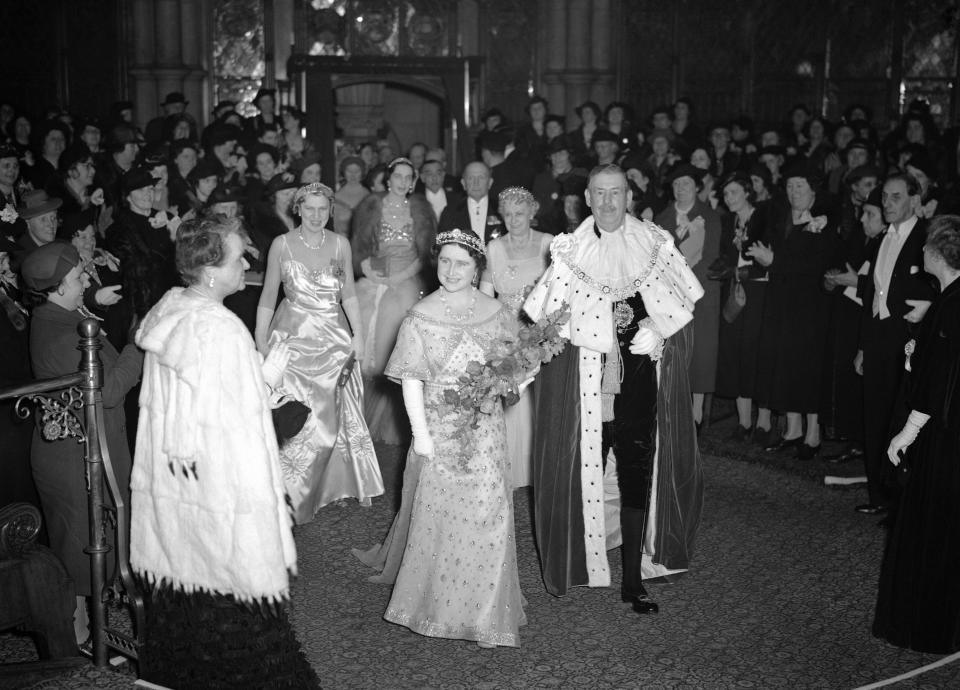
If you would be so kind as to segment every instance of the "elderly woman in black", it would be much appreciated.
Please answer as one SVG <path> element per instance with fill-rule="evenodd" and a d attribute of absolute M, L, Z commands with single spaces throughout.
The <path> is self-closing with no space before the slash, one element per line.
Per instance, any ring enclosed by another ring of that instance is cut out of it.
<path fill-rule="evenodd" d="M 713 274 L 726 282 L 722 303 L 728 305 L 720 322 L 718 363 L 716 392 L 718 396 L 736 399 L 738 425 L 731 436 L 732 440 L 745 441 L 753 437 L 752 404 L 757 395 L 757 373 L 766 289 L 768 283 L 767 270 L 746 253 L 757 242 L 767 242 L 767 206 L 758 206 L 750 177 L 743 173 L 735 173 L 722 182 L 721 191 L 724 205 L 729 212 L 721 217 L 721 252 L 723 271 Z M 761 407 L 758 412 L 755 437 L 766 436 L 770 430 L 770 409 Z M 735 304 L 740 304 L 740 311 L 736 311 Z"/>
<path fill-rule="evenodd" d="M 34 375 L 39 378 L 53 378 L 77 371 L 77 326 L 88 314 L 83 308 L 84 293 L 89 283 L 80 254 L 72 244 L 52 242 L 31 251 L 24 259 L 21 272 L 33 310 L 30 328 L 30 356 Z M 91 591 L 89 556 L 83 552 L 89 541 L 88 509 L 83 445 L 70 438 L 51 442 L 43 440 L 38 430 L 34 433 L 31 462 L 52 549 L 65 565 L 76 587 L 77 607 L 74 621 L 78 644 L 87 639 L 86 597 L 102 593 Z M 104 368 L 104 384 L 102 390 L 107 448 L 124 502 L 129 506 L 128 489 L 131 465 L 130 451 L 127 444 L 124 399 L 140 377 L 142 356 L 133 344 L 126 345 L 119 353 L 100 332 L 100 355 Z"/>
<path fill-rule="evenodd" d="M 827 214 L 828 206 L 818 202 L 819 173 L 803 161 L 786 168 L 784 175 L 790 209 L 772 221 L 768 242 L 756 242 L 748 248 L 747 255 L 769 271 L 770 278 L 764 312 L 764 329 L 761 339 L 762 357 L 758 401 L 762 406 L 786 412 L 787 425 L 783 437 L 765 447 L 770 452 L 796 449 L 798 459 L 810 460 L 820 452 L 819 408 L 830 300 L 823 287 L 823 277 L 833 257 L 836 241 L 835 225 Z M 806 432 L 802 427 L 806 416 Z"/>
<path fill-rule="evenodd" d="M 907 347 L 910 376 L 907 399 L 911 411 L 901 431 L 891 440 L 887 453 L 892 464 L 902 467 L 906 481 L 882 563 L 873 634 L 895 645 L 933 654 L 945 654 L 960 651 L 960 581 L 956 576 L 960 563 L 960 503 L 955 499 L 960 491 L 960 401 L 955 393 L 960 385 L 960 272 L 960 216 L 938 216 L 931 221 L 923 253 L 924 270 L 937 279 L 940 291 Z"/>

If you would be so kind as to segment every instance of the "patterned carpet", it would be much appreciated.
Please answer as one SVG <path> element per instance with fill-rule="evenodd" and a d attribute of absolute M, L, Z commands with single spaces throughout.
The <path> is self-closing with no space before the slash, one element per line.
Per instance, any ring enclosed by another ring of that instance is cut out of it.
<path fill-rule="evenodd" d="M 852 688 L 908 671 L 940 658 L 893 648 L 869 635 L 883 534 L 874 519 L 854 513 L 852 507 L 866 498 L 864 489 L 834 490 L 823 487 L 822 476 L 829 466 L 822 459 L 804 463 L 785 457 L 775 457 L 722 440 L 732 428 L 729 419 L 704 432 L 706 504 L 692 572 L 673 585 L 653 584 L 649 590 L 662 609 L 658 616 L 638 617 L 619 601 L 616 590 L 579 589 L 559 600 L 543 591 L 530 525 L 530 497 L 524 490 L 516 493 L 517 541 L 521 583 L 527 600 L 528 625 L 521 629 L 520 649 L 481 650 L 472 643 L 425 638 L 382 620 L 390 588 L 365 582 L 367 570 L 349 554 L 351 547 L 372 545 L 383 536 L 392 518 L 396 494 L 377 501 L 367 510 L 352 504 L 324 508 L 313 523 L 297 529 L 300 576 L 294 588 L 291 619 L 326 688 Z M 131 688 L 133 676 L 84 666 L 43 681 L 0 677 L 0 687 L 73 688 Z M 960 664 L 953 664 L 892 687 L 929 688 L 960 687 Z M 378 446 L 386 480 L 395 494 L 400 449 Z M 9 634 L 0 637 L 0 661 L 24 660 L 25 640 Z M 612 552 L 614 582 L 619 579 L 619 557 Z"/>

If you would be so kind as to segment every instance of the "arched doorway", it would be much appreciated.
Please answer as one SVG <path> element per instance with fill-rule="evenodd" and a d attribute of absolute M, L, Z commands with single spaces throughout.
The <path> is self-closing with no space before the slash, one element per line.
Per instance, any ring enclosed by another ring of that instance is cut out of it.
<path fill-rule="evenodd" d="M 404 118 L 411 117 L 415 111 L 414 102 L 426 108 L 426 104 L 412 99 L 413 95 L 435 103 L 441 142 L 447 152 L 449 169 L 455 170 L 470 159 L 471 143 L 466 135 L 471 93 L 479 78 L 481 58 L 356 57 L 296 55 L 288 61 L 288 75 L 296 90 L 296 102 L 303 104 L 308 115 L 308 136 L 318 143 L 323 161 L 336 161 L 335 138 L 339 104 L 335 101 L 336 91 L 346 87 L 368 86 L 358 90 L 344 91 L 341 95 L 370 100 L 381 83 L 384 94 L 408 100 L 411 105 Z M 335 184 L 335 165 L 324 164 L 322 175 L 327 184 Z M 358 105 L 371 107 L 367 102 Z M 412 141 L 399 143 L 408 146 Z M 350 103 L 348 109 L 359 104 Z"/>
<path fill-rule="evenodd" d="M 432 83 L 415 77 L 399 76 L 386 80 L 368 81 L 361 77 L 338 80 L 334 86 L 336 109 L 336 123 L 342 139 L 346 144 L 356 145 L 365 142 L 386 142 L 397 155 L 403 155 L 414 142 L 421 142 L 430 147 L 447 146 L 444 124 L 448 118 L 444 105 L 444 96 L 439 78 Z"/>

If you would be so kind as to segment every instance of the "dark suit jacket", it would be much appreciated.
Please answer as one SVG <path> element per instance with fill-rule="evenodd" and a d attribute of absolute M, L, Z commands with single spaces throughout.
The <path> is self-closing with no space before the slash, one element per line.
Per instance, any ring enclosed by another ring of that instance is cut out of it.
<path fill-rule="evenodd" d="M 460 179 L 453 175 L 446 173 L 442 185 L 448 197 L 448 204 L 450 199 L 450 195 L 463 196 L 464 192 Z M 413 191 L 414 194 L 420 194 L 425 196 L 425 185 L 422 179 L 418 178 Z"/>
<path fill-rule="evenodd" d="M 923 246 L 926 240 L 927 222 L 923 219 L 919 219 L 912 230 L 897 258 L 888 289 L 887 305 L 890 313 L 885 333 L 891 333 L 890 328 L 897 336 L 897 342 L 876 342 L 877 329 L 871 327 L 875 321 L 872 311 L 875 292 L 874 276 L 878 255 L 882 240 L 872 244 L 868 258 L 870 265 L 868 273 L 858 280 L 858 295 L 863 301 L 863 326 L 861 330 L 861 348 L 875 346 L 901 348 L 910 337 L 911 324 L 902 317 L 913 308 L 906 304 L 906 300 L 931 300 L 937 295 L 932 277 L 923 270 Z"/>
<path fill-rule="evenodd" d="M 445 184 L 443 188 L 446 196 L 446 204 L 444 211 L 449 208 L 457 205 L 464 201 L 466 197 L 458 183 L 457 187 L 448 188 Z M 426 190 L 419 192 L 414 192 L 415 194 L 419 194 L 426 199 Z"/>
<path fill-rule="evenodd" d="M 438 226 L 438 233 L 452 230 L 456 228 L 463 229 L 472 229 L 466 197 L 462 197 L 456 204 L 448 204 L 441 215 Z M 488 207 L 486 229 L 483 239 L 485 243 L 496 237 L 504 234 L 503 222 L 497 210 L 493 197 L 488 197 Z"/>

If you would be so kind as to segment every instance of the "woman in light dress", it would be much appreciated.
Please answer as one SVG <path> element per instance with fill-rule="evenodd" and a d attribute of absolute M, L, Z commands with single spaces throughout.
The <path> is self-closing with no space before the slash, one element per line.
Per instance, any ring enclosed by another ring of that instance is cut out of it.
<path fill-rule="evenodd" d="M 348 240 L 326 229 L 333 201 L 333 191 L 319 182 L 301 187 L 293 198 L 293 211 L 302 218 L 299 226 L 273 240 L 269 252 L 263 290 L 257 312 L 256 341 L 258 349 L 265 354 L 278 342 L 286 342 L 292 354 L 278 389 L 282 394 L 307 406 L 311 412 L 301 430 L 281 447 L 281 461 L 286 488 L 292 502 L 298 525 L 311 520 L 318 509 L 341 498 L 354 497 L 364 506 L 384 491 L 380 470 L 362 411 L 363 386 L 358 367 L 351 366 L 351 354 L 362 350 L 362 338 L 356 328 L 360 317 L 354 285 L 351 251 Z M 285 297 L 274 313 L 281 280 Z"/>
<path fill-rule="evenodd" d="M 350 237 L 351 221 L 354 209 L 370 192 L 362 183 L 364 175 L 363 161 L 359 157 L 350 156 L 343 159 L 339 166 L 341 184 L 335 193 L 333 214 L 335 231 L 346 237 Z"/>
<path fill-rule="evenodd" d="M 539 207 L 530 191 L 520 187 L 510 187 L 499 194 L 499 208 L 507 234 L 491 241 L 487 248 L 487 267 L 481 279 L 480 290 L 489 295 L 494 296 L 510 310 L 519 323 L 520 310 L 527 293 L 547 267 L 552 236 L 532 229 L 530 225 Z M 508 474 L 512 489 L 531 485 L 531 455 L 533 412 L 531 394 L 527 389 L 516 404 L 505 410 L 507 442 Z"/>
<path fill-rule="evenodd" d="M 471 429 L 463 411 L 443 412 L 444 389 L 455 388 L 469 361 L 486 361 L 516 335 L 516 318 L 506 307 L 475 288 L 485 262 L 482 240 L 470 231 L 455 230 L 438 235 L 438 277 L 442 286 L 418 303 L 405 317 L 385 374 L 402 385 L 403 398 L 414 439 L 407 459 L 402 506 L 384 544 L 358 556 L 364 562 L 383 571 L 379 581 L 396 583 L 384 618 L 426 636 L 476 641 L 480 647 L 519 646 L 518 628 L 526 622 L 517 570 L 512 495 L 506 476 L 506 443 L 502 409 L 498 404 L 491 414 L 478 414 L 478 428 Z"/>
<path fill-rule="evenodd" d="M 405 314 L 426 292 L 432 282 L 424 273 L 436 232 L 436 217 L 423 195 L 411 195 L 415 180 L 413 164 L 407 158 L 396 158 L 388 165 L 385 178 L 388 191 L 384 193 L 371 193 L 356 206 L 353 213 L 351 240 L 354 273 L 358 276 L 356 290 L 359 303 L 360 323 L 365 347 L 360 362 L 365 381 L 366 395 L 364 405 L 366 420 L 375 440 L 390 444 L 401 444 L 406 437 L 403 407 L 397 388 L 386 380 L 383 373 Z"/>

